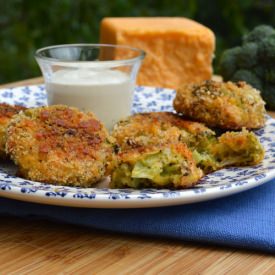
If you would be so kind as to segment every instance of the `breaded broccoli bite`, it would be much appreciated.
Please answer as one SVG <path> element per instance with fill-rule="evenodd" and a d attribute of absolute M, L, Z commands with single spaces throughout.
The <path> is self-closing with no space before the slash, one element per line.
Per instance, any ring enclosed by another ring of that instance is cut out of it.
<path fill-rule="evenodd" d="M 260 96 L 260 92 L 244 82 L 239 82 L 235 83 L 231 82 L 218 82 L 209 80 L 200 84 L 186 85 L 178 89 L 174 101 L 174 107 L 177 112 L 182 114 L 186 117 L 204 123 L 209 127 L 214 127 L 231 130 L 240 130 L 244 127 L 251 129 L 255 129 L 263 127 L 265 123 L 265 116 L 266 112 L 264 107 L 265 103 Z"/>
<path fill-rule="evenodd" d="M 195 159 L 197 164 L 205 173 L 209 173 L 226 167 L 233 166 L 242 166 L 255 165 L 259 163 L 263 160 L 264 156 L 264 149 L 263 147 L 254 133 L 246 130 L 247 129 L 243 129 L 239 132 L 227 132 L 225 133 L 215 140 L 208 144 L 208 146 L 204 148 L 204 151 L 200 151 L 195 149 L 193 151 L 193 155 Z"/>
<path fill-rule="evenodd" d="M 131 116 L 120 122 L 116 125 L 112 134 L 116 140 L 121 152 L 117 159 L 124 158 L 130 151 L 131 157 L 134 151 L 134 156 L 138 158 L 139 152 L 142 156 L 144 148 L 149 148 L 157 146 L 168 146 L 172 144 L 180 143 L 188 147 L 191 152 L 196 164 L 198 168 L 202 169 L 205 174 L 230 166 L 237 166 L 254 165 L 260 162 L 264 156 L 264 150 L 255 134 L 244 129 L 239 132 L 227 132 L 219 137 L 211 130 L 200 123 L 188 121 L 181 116 L 171 113 L 145 113 Z"/>
<path fill-rule="evenodd" d="M 201 169 L 197 167 L 193 158 L 192 153 L 185 144 L 181 143 L 171 144 L 134 149 L 121 152 L 118 157 L 119 161 L 117 168 L 112 173 L 110 186 L 113 188 L 123 188 L 127 187 L 136 188 L 175 188 L 175 189 L 192 187 L 204 175 Z"/>
<path fill-rule="evenodd" d="M 15 106 L 4 103 L 0 103 L 0 158 L 5 158 L 6 156 L 5 148 L 6 138 L 6 130 L 9 123 L 13 116 L 21 111 L 21 110 L 25 110 L 26 108 L 22 106 L 16 105 Z"/>
<path fill-rule="evenodd" d="M 13 117 L 7 129 L 7 136 L 6 151 L 18 166 L 18 174 L 23 177 L 32 180 L 48 183 L 88 187 L 101 179 L 108 173 L 108 169 L 112 167 L 113 163 L 113 145 L 107 131 L 99 120 L 91 113 L 86 113 L 82 112 L 77 109 L 61 105 L 53 105 L 53 106 L 28 109 Z"/>
<path fill-rule="evenodd" d="M 234 166 L 238 166 L 255 165 L 262 161 L 264 157 L 264 149 L 255 134 L 244 129 L 239 132 L 227 132 L 220 136 L 217 143 L 211 146 L 210 151 L 215 157 L 220 167 Z"/>

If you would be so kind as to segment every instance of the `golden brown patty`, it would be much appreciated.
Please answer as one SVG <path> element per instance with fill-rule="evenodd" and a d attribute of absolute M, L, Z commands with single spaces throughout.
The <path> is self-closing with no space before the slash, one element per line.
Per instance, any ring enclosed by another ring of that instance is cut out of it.
<path fill-rule="evenodd" d="M 112 159 L 113 147 L 107 132 L 102 123 L 98 121 L 92 113 L 84 113 L 75 108 L 59 105 L 53 106 L 28 109 L 15 116 L 8 127 L 7 136 L 6 150 L 14 161 L 19 167 L 19 175 L 25 178 L 41 182 L 81 186 L 87 187 L 101 179 L 105 176 L 108 168 L 112 166 L 113 158 Z"/>
<path fill-rule="evenodd" d="M 215 133 L 202 124 L 185 120 L 179 115 L 167 112 L 153 112 L 151 113 L 142 113 L 131 116 L 119 122 L 114 128 L 112 135 L 115 139 L 119 147 L 119 152 L 117 156 L 118 164 L 111 177 L 111 187 L 121 188 L 126 187 L 140 188 L 145 187 L 149 187 L 162 188 L 166 187 L 173 188 L 184 188 L 192 186 L 202 177 L 203 173 L 201 169 L 197 167 L 191 151 L 186 144 L 191 146 L 201 145 L 214 135 Z"/>
<path fill-rule="evenodd" d="M 5 149 L 6 137 L 6 130 L 8 125 L 10 121 L 13 116 L 21 111 L 26 109 L 25 107 L 16 105 L 15 106 L 4 103 L 0 103 L 0 157 L 5 157 L 6 155 Z"/>
<path fill-rule="evenodd" d="M 215 135 L 214 132 L 200 123 L 189 121 L 184 119 L 179 115 L 167 112 L 152 112 L 150 113 L 142 113 L 136 114 L 125 119 L 116 124 L 112 133 L 113 136 L 122 150 L 159 145 L 170 143 L 176 143 L 180 141 L 187 143 L 189 145 L 194 146 L 203 140 Z"/>
<path fill-rule="evenodd" d="M 265 104 L 260 95 L 260 92 L 244 82 L 239 82 L 235 83 L 231 82 L 217 82 L 210 80 L 197 85 L 186 85 L 178 89 L 174 101 L 174 107 L 177 112 L 181 113 L 185 116 L 197 121 L 204 123 L 210 127 L 216 127 L 224 129 L 240 129 L 243 127 L 250 129 L 256 129 L 264 126 L 265 122 Z"/>

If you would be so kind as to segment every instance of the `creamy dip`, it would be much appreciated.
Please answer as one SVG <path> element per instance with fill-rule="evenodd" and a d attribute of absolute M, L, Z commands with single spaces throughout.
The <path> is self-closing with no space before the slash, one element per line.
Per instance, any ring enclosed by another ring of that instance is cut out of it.
<path fill-rule="evenodd" d="M 64 104 L 70 106 L 74 106 L 84 111 L 93 111 L 109 130 L 120 119 L 130 114 L 131 110 L 133 96 L 134 84 L 126 73 L 116 70 L 99 70 L 97 71 L 85 69 L 79 69 L 75 70 L 60 70 L 54 73 L 50 82 L 46 84 L 49 105 L 58 104 Z"/>

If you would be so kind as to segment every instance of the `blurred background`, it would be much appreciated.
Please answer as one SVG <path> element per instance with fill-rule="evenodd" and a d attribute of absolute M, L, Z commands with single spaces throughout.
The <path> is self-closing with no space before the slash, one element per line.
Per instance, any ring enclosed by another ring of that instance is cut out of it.
<path fill-rule="evenodd" d="M 99 38 L 99 25 L 102 17 L 145 16 L 181 16 L 193 19 L 207 26 L 213 30 L 216 36 L 216 56 L 214 62 L 214 69 L 218 74 L 218 62 L 221 52 L 225 49 L 240 44 L 242 35 L 260 24 L 267 24 L 275 26 L 275 0 L 207 0 L 149 0 L 145 1 L 135 0 L 49 0 L 45 1 L 29 0 L 0 0 L 0 83 L 10 82 L 41 75 L 40 71 L 33 56 L 36 49 L 46 46 L 57 44 L 76 43 L 97 43 Z"/>

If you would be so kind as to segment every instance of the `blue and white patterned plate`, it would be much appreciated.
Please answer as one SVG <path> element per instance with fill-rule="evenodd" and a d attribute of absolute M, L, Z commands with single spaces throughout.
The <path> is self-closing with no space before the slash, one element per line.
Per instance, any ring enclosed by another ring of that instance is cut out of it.
<path fill-rule="evenodd" d="M 7 162 L 0 163 L 0 196 L 21 200 L 40 203 L 76 207 L 115 208 L 134 208 L 164 206 L 191 203 L 203 201 L 226 196 L 256 187 L 275 177 L 275 120 L 269 117 L 265 128 L 255 131 L 266 150 L 264 161 L 260 164 L 254 167 L 232 168 L 224 169 L 208 175 L 203 178 L 195 188 L 179 191 L 163 189 L 164 190 L 148 189 L 139 190 L 127 189 L 109 189 L 102 183 L 95 188 L 80 188 L 59 186 L 44 184 L 23 179 L 15 176 L 15 166 Z M 168 89 L 148 87 L 137 87 L 135 92 L 133 108 L 133 112 L 158 111 L 172 111 L 172 101 L 175 95 L 175 91 Z M 0 102 L 24 105 L 28 107 L 40 106 L 46 104 L 46 93 L 43 85 L 38 86 L 29 86 L 10 89 L 4 89 L 0 90 Z"/>

